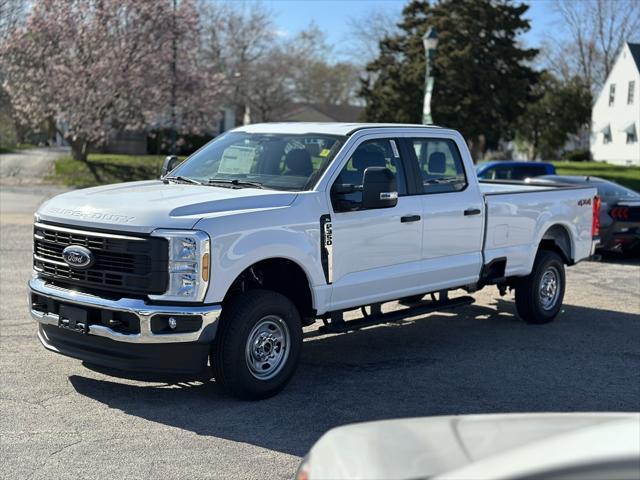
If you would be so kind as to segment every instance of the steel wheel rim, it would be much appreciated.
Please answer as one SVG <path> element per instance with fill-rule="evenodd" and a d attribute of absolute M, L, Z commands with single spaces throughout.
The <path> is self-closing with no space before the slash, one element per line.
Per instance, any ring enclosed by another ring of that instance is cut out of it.
<path fill-rule="evenodd" d="M 247 366 L 252 376 L 260 380 L 269 380 L 278 374 L 283 368 L 286 363 L 289 354 L 290 336 L 288 327 L 286 323 L 281 317 L 274 315 L 270 315 L 262 318 L 253 328 L 248 337 L 246 345 L 245 354 Z"/>
<path fill-rule="evenodd" d="M 558 269 L 554 266 L 549 266 L 542 276 L 539 287 L 539 297 L 541 305 L 544 310 L 550 310 L 556 306 L 559 297 L 561 277 Z"/>

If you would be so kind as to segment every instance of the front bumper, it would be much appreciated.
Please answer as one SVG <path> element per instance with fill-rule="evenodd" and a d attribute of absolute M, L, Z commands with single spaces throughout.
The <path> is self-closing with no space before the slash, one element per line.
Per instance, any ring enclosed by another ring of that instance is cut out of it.
<path fill-rule="evenodd" d="M 205 369 L 210 345 L 215 337 L 218 321 L 222 310 L 219 305 L 190 306 L 162 305 L 151 305 L 140 299 L 120 298 L 114 300 L 56 287 L 39 278 L 32 278 L 29 283 L 29 299 L 31 315 L 39 324 L 38 338 L 47 349 L 99 365 L 130 371 L 148 371 L 186 373 L 195 373 Z M 67 320 L 60 315 L 60 306 L 84 309 L 89 319 L 81 332 L 60 327 Z M 118 314 L 134 320 L 135 331 L 119 331 L 104 324 L 99 318 L 117 318 Z M 177 319 L 176 332 L 158 331 L 158 321 L 170 317 Z M 181 331 L 180 323 L 183 319 L 191 325 L 196 325 L 189 331 Z"/>

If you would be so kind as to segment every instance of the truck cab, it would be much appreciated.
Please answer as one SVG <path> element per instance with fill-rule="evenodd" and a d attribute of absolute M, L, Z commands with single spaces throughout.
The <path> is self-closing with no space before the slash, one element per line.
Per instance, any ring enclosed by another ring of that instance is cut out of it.
<path fill-rule="evenodd" d="M 449 292 L 462 289 L 469 293 L 495 283 L 503 295 L 512 288 L 520 316 L 528 322 L 547 323 L 559 315 L 564 291 L 564 268 L 590 256 L 597 238 L 595 189 L 591 188 L 502 182 L 479 183 L 464 138 L 456 131 L 430 126 L 383 124 L 292 124 L 250 124 L 219 136 L 159 180 L 104 186 L 61 194 L 39 207 L 34 227 L 34 275 L 29 284 L 31 313 L 38 324 L 38 336 L 45 348 L 92 363 L 128 371 L 158 371 L 185 374 L 208 372 L 231 393 L 242 398 L 265 398 L 281 391 L 294 373 L 302 346 L 302 328 L 321 320 L 324 332 L 336 333 L 473 302 L 468 294 L 450 299 Z M 401 299 L 408 307 L 383 313 L 382 304 Z M 344 321 L 343 313 L 358 308 L 364 313 L 359 321 Z"/>

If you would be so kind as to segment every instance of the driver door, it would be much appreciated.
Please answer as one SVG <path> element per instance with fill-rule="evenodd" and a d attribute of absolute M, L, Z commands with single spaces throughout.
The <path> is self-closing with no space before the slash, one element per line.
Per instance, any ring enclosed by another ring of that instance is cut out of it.
<path fill-rule="evenodd" d="M 330 268 L 332 285 L 331 310 L 349 308 L 387 299 L 393 299 L 414 293 L 420 288 L 420 266 L 422 246 L 422 202 L 420 196 L 407 196 L 407 184 L 405 163 L 400 154 L 398 141 L 391 138 L 377 138 L 361 142 L 343 167 L 340 174 L 333 183 L 331 197 L 332 258 Z M 362 191 L 355 191 L 351 193 L 336 193 L 345 189 L 338 186 L 352 185 L 361 190 L 364 170 L 369 167 L 386 167 L 395 175 L 398 187 L 398 203 L 392 208 L 364 209 L 362 205 Z"/>

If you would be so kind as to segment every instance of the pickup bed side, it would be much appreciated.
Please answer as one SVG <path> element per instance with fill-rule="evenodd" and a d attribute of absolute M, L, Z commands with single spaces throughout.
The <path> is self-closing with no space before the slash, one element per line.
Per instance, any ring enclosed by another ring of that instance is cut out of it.
<path fill-rule="evenodd" d="M 591 256 L 592 244 L 592 199 L 596 193 L 594 188 L 560 188 L 549 190 L 523 185 L 522 190 L 512 193 L 505 191 L 485 193 L 486 213 L 486 235 L 484 249 L 485 265 L 501 257 L 508 258 L 504 276 L 526 276 L 532 271 L 536 253 L 544 238 L 552 241 L 562 250 L 569 265 Z M 481 181 L 481 191 L 485 187 Z"/>

